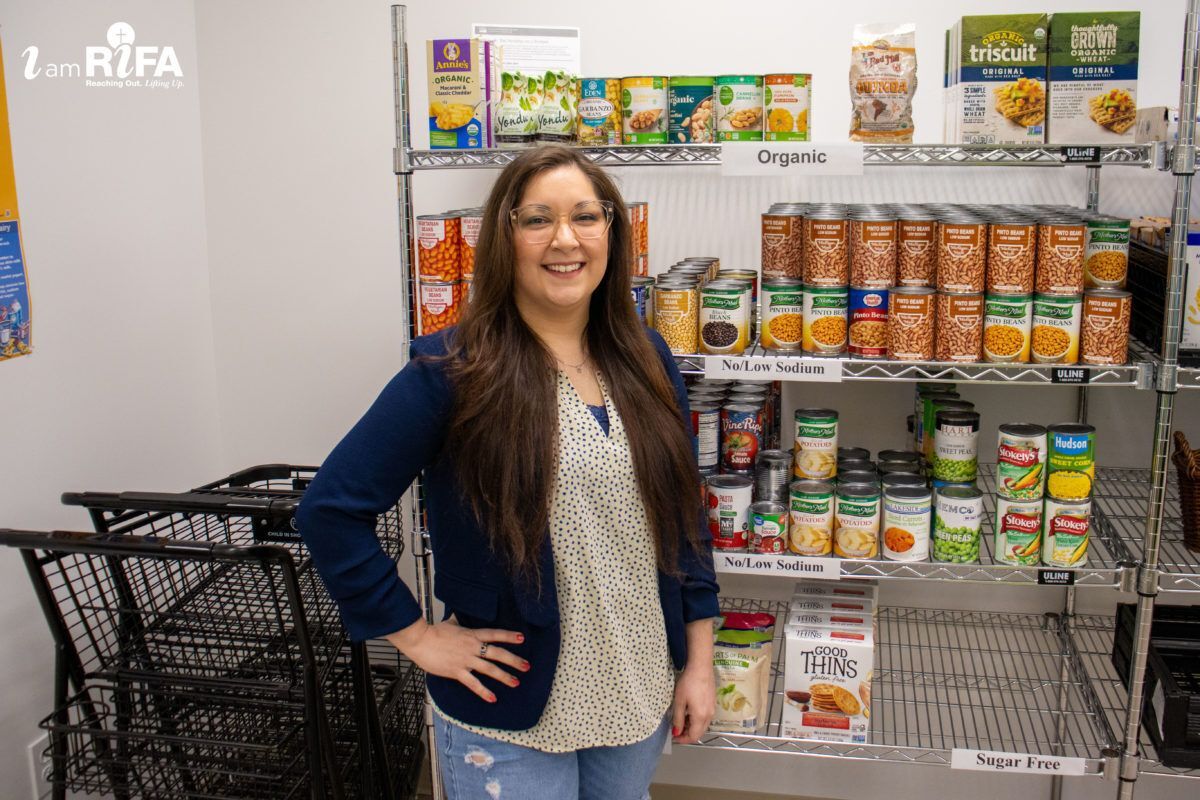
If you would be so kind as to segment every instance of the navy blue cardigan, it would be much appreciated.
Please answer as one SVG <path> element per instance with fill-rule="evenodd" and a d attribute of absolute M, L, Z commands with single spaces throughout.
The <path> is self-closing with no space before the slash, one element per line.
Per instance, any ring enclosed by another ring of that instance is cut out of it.
<path fill-rule="evenodd" d="M 552 554 L 548 536 L 540 554 L 543 588 L 540 596 L 523 582 L 515 581 L 489 548 L 488 538 L 476 523 L 455 476 L 456 453 L 443 452 L 453 390 L 441 363 L 420 357 L 445 355 L 447 331 L 413 340 L 410 362 L 392 379 L 369 410 L 326 459 L 303 498 L 296 519 L 319 572 L 337 604 L 354 641 L 380 637 L 410 626 L 422 616 L 413 592 L 397 577 L 395 563 L 384 554 L 375 535 L 376 516 L 391 508 L 423 470 L 427 519 L 435 566 L 434 593 L 463 626 L 507 629 L 525 633 L 523 645 L 504 645 L 531 663 L 531 668 L 515 689 L 481 675 L 477 677 L 498 697 L 495 704 L 486 703 L 457 681 L 429 675 L 428 684 L 433 699 L 447 714 L 469 724 L 513 730 L 529 729 L 538 721 L 547 702 L 559 652 L 560 633 Z M 697 502 L 703 553 L 682 547 L 681 579 L 659 572 L 659 588 L 670 654 L 677 670 L 687 662 L 685 623 L 718 615 L 717 586 L 711 558 L 711 538 Z M 689 426 L 686 388 L 668 348 L 656 332 L 648 331 L 676 390 L 684 424 Z"/>

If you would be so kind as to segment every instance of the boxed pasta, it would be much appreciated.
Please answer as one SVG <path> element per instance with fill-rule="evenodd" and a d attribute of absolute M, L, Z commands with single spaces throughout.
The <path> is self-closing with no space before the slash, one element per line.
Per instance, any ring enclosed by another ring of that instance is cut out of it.
<path fill-rule="evenodd" d="M 481 38 L 427 40 L 427 73 L 429 77 L 429 125 L 430 145 L 432 149 L 477 149 L 493 147 L 494 114 L 501 98 L 500 45 Z"/>
<path fill-rule="evenodd" d="M 962 17 L 956 25 L 956 33 L 951 44 L 954 51 L 954 74 L 951 79 L 954 84 L 956 139 L 964 143 L 995 144 L 1044 144 L 1047 109 L 1047 14 L 1033 13 Z"/>
<path fill-rule="evenodd" d="M 724 614 L 715 635 L 713 664 L 716 687 L 716 709 L 709 729 L 717 731 L 752 733 L 767 722 L 773 649 L 774 616 L 766 613 L 731 612 Z"/>
<path fill-rule="evenodd" d="M 1057 144 L 1101 144 L 1133 141 L 1137 122 L 1136 104 L 1140 29 L 1140 13 L 1136 11 L 1114 12 L 1054 13 L 1050 23 L 1049 52 L 1049 106 L 1048 141 Z"/>
<path fill-rule="evenodd" d="M 869 741 L 871 694 L 874 654 L 874 636 L 870 627 L 829 627 L 802 625 L 785 628 L 784 702 L 781 721 L 781 736 L 840 742 L 863 743 Z"/>

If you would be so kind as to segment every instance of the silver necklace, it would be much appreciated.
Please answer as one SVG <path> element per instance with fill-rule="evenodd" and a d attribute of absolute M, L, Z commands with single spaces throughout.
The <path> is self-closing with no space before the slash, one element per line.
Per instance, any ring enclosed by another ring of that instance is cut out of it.
<path fill-rule="evenodd" d="M 582 374 L 584 365 L 588 362 L 588 355 L 585 351 L 584 358 L 577 364 L 571 364 L 561 359 L 556 356 L 556 359 L 560 365 L 573 368 L 579 373 Z"/>

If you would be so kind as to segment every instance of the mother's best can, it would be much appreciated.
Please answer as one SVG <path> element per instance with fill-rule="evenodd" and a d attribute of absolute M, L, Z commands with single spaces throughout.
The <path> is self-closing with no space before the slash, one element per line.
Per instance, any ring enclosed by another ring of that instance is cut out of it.
<path fill-rule="evenodd" d="M 882 550 L 884 558 L 896 561 L 924 561 L 928 559 L 932 513 L 932 492 L 922 486 L 889 486 L 884 489 L 882 535 Z"/>
<path fill-rule="evenodd" d="M 713 540 L 713 548 L 718 550 L 733 551 L 745 550 L 749 544 L 750 520 L 749 511 L 752 501 L 752 482 L 749 478 L 733 475 L 720 475 L 707 478 L 707 503 L 709 530 Z"/>
<path fill-rule="evenodd" d="M 841 558 L 866 559 L 877 557 L 880 520 L 881 492 L 877 485 L 858 483 L 840 485 L 837 489 L 836 499 L 834 541 L 833 553 Z"/>
<path fill-rule="evenodd" d="M 1060 500 L 1083 500 L 1091 497 L 1095 476 L 1094 427 L 1086 424 L 1064 423 L 1047 426 L 1047 474 L 1046 495 Z"/>
<path fill-rule="evenodd" d="M 838 412 L 832 409 L 810 408 L 796 409 L 794 417 L 795 423 L 794 448 L 795 464 L 794 473 L 797 478 L 820 479 L 832 479 L 837 473 Z"/>
<path fill-rule="evenodd" d="M 723 355 L 743 353 L 748 342 L 750 322 L 750 296 L 741 283 L 730 280 L 716 280 L 708 283 L 701 289 L 699 315 L 699 334 L 702 353 Z"/>
<path fill-rule="evenodd" d="M 749 550 L 754 553 L 765 554 L 779 554 L 786 551 L 788 540 L 788 524 L 789 508 L 783 504 L 771 501 L 763 501 L 751 504 L 750 509 L 752 530 Z"/>
<path fill-rule="evenodd" d="M 935 561 L 953 563 L 975 563 L 979 562 L 981 528 L 984 508 L 982 491 L 974 487 L 943 487 L 937 490 L 932 535 L 932 554 Z"/>
<path fill-rule="evenodd" d="M 831 554 L 834 522 L 834 487 L 829 481 L 799 480 L 791 483 L 789 487 L 790 504 L 789 549 L 795 554 L 807 556 L 825 556 Z"/>
<path fill-rule="evenodd" d="M 1087 561 L 1087 552 L 1090 535 L 1091 503 L 1089 499 L 1069 501 L 1047 498 L 1045 502 L 1044 515 L 1045 542 L 1042 548 L 1042 563 L 1048 567 L 1067 568 L 1083 567 Z"/>
<path fill-rule="evenodd" d="M 1024 500 L 1011 500 L 1001 496 L 996 498 L 996 509 L 994 554 L 996 561 L 1014 565 L 1036 565 L 1041 558 L 1043 503 L 1042 499 Z"/>

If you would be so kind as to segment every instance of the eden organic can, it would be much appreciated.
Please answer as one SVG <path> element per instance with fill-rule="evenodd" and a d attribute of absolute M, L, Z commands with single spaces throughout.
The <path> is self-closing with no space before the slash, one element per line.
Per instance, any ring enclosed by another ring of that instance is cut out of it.
<path fill-rule="evenodd" d="M 831 553 L 832 545 L 834 514 L 834 490 L 832 484 L 826 481 L 798 480 L 789 485 L 790 506 L 789 549 L 794 553 L 807 556 L 825 556 Z"/>
<path fill-rule="evenodd" d="M 1091 499 L 1068 501 L 1048 497 L 1045 501 L 1044 520 L 1045 541 L 1042 548 L 1042 562 L 1045 566 L 1063 568 L 1083 567 L 1087 561 L 1087 552 L 1090 533 Z"/>
<path fill-rule="evenodd" d="M 770 501 L 753 503 L 750 507 L 752 530 L 749 550 L 754 553 L 765 554 L 779 554 L 786 551 L 788 540 L 788 507 L 781 503 Z"/>
<path fill-rule="evenodd" d="M 719 550 L 744 550 L 748 547 L 750 526 L 749 509 L 752 502 L 752 480 L 734 475 L 720 475 L 707 478 L 707 502 L 709 529 L 713 539 L 713 548 Z"/>
<path fill-rule="evenodd" d="M 1064 423 L 1047 426 L 1047 474 L 1046 495 L 1059 500 L 1083 500 L 1091 497 L 1095 473 L 1094 439 L 1095 427 L 1085 424 Z"/>
<path fill-rule="evenodd" d="M 721 407 L 721 465 L 724 471 L 752 471 L 758 453 L 761 448 L 763 433 L 763 410 L 760 406 L 732 403 Z"/>
<path fill-rule="evenodd" d="M 716 128 L 718 141 L 763 141 L 762 111 L 763 107 L 763 77 L 759 75 L 718 75 L 714 82 L 714 101 L 716 116 Z"/>
<path fill-rule="evenodd" d="M 996 500 L 995 538 L 994 555 L 998 562 L 1016 565 L 1036 565 L 1041 557 L 1043 501 L 1039 499 L 1029 500 L 1011 500 L 1000 496 Z"/>
<path fill-rule="evenodd" d="M 611 146 L 621 144 L 622 135 L 621 80 L 617 78 L 583 78 L 580 82 L 580 96 L 577 121 L 578 143 L 582 146 Z"/>
<path fill-rule="evenodd" d="M 838 487 L 836 498 L 834 542 L 833 550 L 835 555 L 844 558 L 867 559 L 877 557 L 880 520 L 880 491 L 877 486 L 866 484 L 845 484 Z"/>
<path fill-rule="evenodd" d="M 834 409 L 802 408 L 795 411 L 795 434 L 794 438 L 795 476 L 799 478 L 820 479 L 832 479 L 837 473 L 838 412 Z"/>
<path fill-rule="evenodd" d="M 996 492 L 1002 498 L 1024 501 L 1039 500 L 1043 497 L 1046 477 L 1047 443 L 1047 431 L 1042 425 L 1022 423 L 1009 423 L 1000 425 L 996 474 Z"/>
<path fill-rule="evenodd" d="M 979 561 L 981 527 L 984 508 L 982 492 L 978 488 L 960 486 L 948 487 L 937 489 L 932 537 L 932 552 L 934 561 L 954 563 L 975 563 Z"/>
<path fill-rule="evenodd" d="M 766 129 L 762 138 L 767 141 L 808 141 L 810 137 L 810 97 L 812 76 L 808 74 L 769 74 L 764 77 L 764 105 L 766 113 Z"/>
<path fill-rule="evenodd" d="M 922 486 L 887 486 L 884 490 L 882 534 L 882 552 L 886 559 L 898 561 L 924 561 L 928 559 L 932 511 L 932 492 Z"/>
<path fill-rule="evenodd" d="M 792 479 L 793 454 L 782 450 L 761 450 L 758 455 L 755 466 L 755 487 L 756 499 L 761 501 L 788 502 L 788 486 Z"/>
<path fill-rule="evenodd" d="M 715 402 L 695 402 L 690 405 L 693 441 L 700 474 L 705 475 L 715 474 L 719 467 L 720 416 L 721 412 L 720 405 Z"/>

